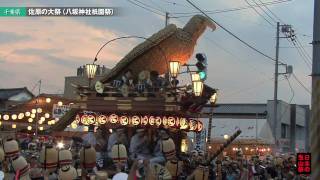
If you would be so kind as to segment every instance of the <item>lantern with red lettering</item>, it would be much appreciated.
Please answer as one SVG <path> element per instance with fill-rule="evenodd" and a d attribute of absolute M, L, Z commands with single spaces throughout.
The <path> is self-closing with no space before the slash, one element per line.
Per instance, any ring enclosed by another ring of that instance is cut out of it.
<path fill-rule="evenodd" d="M 131 121 L 132 125 L 136 126 L 140 125 L 140 120 L 139 116 L 132 116 Z"/>
<path fill-rule="evenodd" d="M 120 124 L 123 125 L 128 125 L 129 124 L 129 120 L 128 116 L 121 116 L 120 119 Z"/>
<path fill-rule="evenodd" d="M 107 123 L 107 118 L 108 120 L 107 116 L 103 115 L 99 115 L 97 119 L 98 124 L 101 124 L 102 125 Z"/>
<path fill-rule="evenodd" d="M 111 114 L 109 117 L 109 121 L 114 124 L 118 122 L 118 116 L 115 114 Z"/>

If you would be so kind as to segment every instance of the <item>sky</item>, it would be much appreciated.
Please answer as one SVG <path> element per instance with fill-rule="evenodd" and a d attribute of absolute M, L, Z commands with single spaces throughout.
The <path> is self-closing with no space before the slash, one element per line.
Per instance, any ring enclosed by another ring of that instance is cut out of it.
<path fill-rule="evenodd" d="M 0 0 L 0 7 L 55 7 L 117 7 L 120 15 L 111 17 L 0 17 L 0 88 L 28 87 L 31 91 L 37 82 L 42 79 L 42 85 L 41 92 L 46 93 L 63 93 L 64 87 L 64 77 L 76 75 L 76 68 L 92 61 L 100 46 L 109 40 L 121 36 L 134 35 L 148 37 L 163 28 L 165 24 L 165 18 L 162 12 L 169 12 L 169 16 L 181 16 L 177 13 L 198 12 L 184 0 L 138 0 L 152 8 L 159 14 L 153 13 L 135 5 L 126 0 L 57 0 L 53 1 L 45 0 L 31 0 L 27 1 L 11 0 Z M 273 99 L 273 90 L 274 62 L 253 51 L 225 32 L 220 26 L 214 31 L 207 29 L 198 41 L 195 49 L 195 53 L 201 52 L 206 54 L 208 58 L 208 77 L 205 83 L 219 90 L 219 103 L 264 103 L 268 100 Z M 242 39 L 271 57 L 275 57 L 275 43 L 276 29 L 274 20 L 269 19 L 271 25 L 260 16 L 251 8 L 237 11 L 214 14 L 209 14 L 213 19 Z M 267 6 L 283 23 L 291 24 L 296 33 L 298 38 L 307 54 L 311 57 L 313 52 L 311 46 L 313 30 L 313 0 L 292 0 L 290 1 Z M 280 60 L 293 67 L 294 73 L 307 88 L 311 90 L 311 71 L 297 51 L 286 39 L 280 39 Z M 142 41 L 138 39 L 126 39 L 117 41 L 106 46 L 100 54 L 98 64 L 104 65 L 111 68 L 135 46 Z M 279 76 L 279 99 L 296 104 L 310 104 L 311 97 L 309 93 L 301 87 L 293 77 L 289 76 L 287 81 L 284 76 Z M 214 11 L 247 6 L 246 0 L 192 0 L 200 9 Z M 179 18 L 169 18 L 169 22 L 182 28 L 191 17 L 181 17 Z M 258 3 L 269 2 L 273 0 L 254 0 Z M 264 17 L 269 18 L 260 9 L 256 8 Z M 285 67 L 279 67 L 279 72 L 285 72 Z M 194 57 L 189 62 L 194 63 Z M 290 88 L 288 81 L 292 87 L 293 92 Z M 253 4 L 253 0 L 247 0 Z"/>

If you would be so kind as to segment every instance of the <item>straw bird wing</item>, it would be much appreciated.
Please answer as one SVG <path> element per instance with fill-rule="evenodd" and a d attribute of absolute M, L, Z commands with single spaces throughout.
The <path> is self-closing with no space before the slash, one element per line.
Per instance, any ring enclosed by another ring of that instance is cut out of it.
<path fill-rule="evenodd" d="M 118 76 L 125 71 L 125 70 L 130 69 L 134 71 L 137 71 L 137 69 L 133 69 L 129 66 L 133 63 L 135 63 L 135 61 L 139 60 L 139 57 L 148 52 L 150 52 L 150 50 L 156 46 L 157 46 L 174 34 L 175 34 L 178 28 L 173 24 L 168 25 L 168 26 L 154 34 L 146 40 L 135 47 L 124 57 L 119 61 L 113 69 L 111 69 L 111 72 L 100 81 L 105 82 Z M 149 70 L 147 68 L 148 64 L 150 64 L 149 62 L 145 62 L 145 64 L 140 64 L 143 65 L 139 69 L 139 71 L 145 70 Z M 164 51 L 161 56 L 164 56 L 163 53 L 165 53 Z M 156 49 L 162 49 L 160 48 L 162 47 L 158 48 Z"/>

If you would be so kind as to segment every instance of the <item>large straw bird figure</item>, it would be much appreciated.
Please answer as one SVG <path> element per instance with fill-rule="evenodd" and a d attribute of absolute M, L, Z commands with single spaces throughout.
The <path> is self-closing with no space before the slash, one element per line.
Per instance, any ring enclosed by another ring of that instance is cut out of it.
<path fill-rule="evenodd" d="M 134 48 L 124 57 L 118 63 L 111 71 L 108 75 L 101 80 L 104 83 L 114 79 L 118 78 L 130 69 L 135 77 L 143 70 L 156 71 L 160 74 L 166 73 L 168 68 L 168 61 L 172 60 L 176 61 L 180 61 L 181 64 L 185 64 L 190 58 L 194 52 L 194 48 L 198 39 L 206 29 L 206 27 L 210 27 L 214 31 L 216 28 L 215 24 L 207 18 L 201 15 L 194 15 L 189 21 L 183 28 L 177 28 L 175 24 L 171 24 L 166 27 L 158 32 L 154 34 L 149 38 Z"/>

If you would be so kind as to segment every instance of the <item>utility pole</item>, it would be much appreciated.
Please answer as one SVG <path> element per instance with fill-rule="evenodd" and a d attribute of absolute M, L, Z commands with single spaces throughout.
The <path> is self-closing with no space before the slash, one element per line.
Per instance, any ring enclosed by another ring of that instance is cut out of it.
<path fill-rule="evenodd" d="M 168 24 L 169 20 L 169 14 L 170 13 L 166 12 L 165 19 L 165 28 Z"/>
<path fill-rule="evenodd" d="M 277 22 L 276 43 L 276 49 L 275 66 L 275 72 L 274 77 L 275 75 L 274 88 L 274 112 L 273 110 L 274 116 L 274 133 L 275 141 L 277 141 L 277 122 L 278 104 L 278 97 L 277 99 L 278 91 L 278 78 L 279 72 L 278 74 L 279 58 L 279 49 L 280 31 L 280 24 L 281 23 Z"/>
<path fill-rule="evenodd" d="M 39 80 L 38 83 L 39 83 L 38 96 L 36 102 L 36 123 L 35 136 L 37 140 L 38 138 L 38 125 L 39 121 L 38 123 L 39 119 L 38 108 L 39 103 L 38 100 L 40 99 L 38 99 L 41 92 L 41 80 Z"/>
<path fill-rule="evenodd" d="M 312 178 L 310 178 L 315 180 L 320 179 L 320 165 L 319 161 L 320 157 L 320 137 L 319 133 L 320 123 L 319 119 L 320 117 L 320 105 L 319 107 L 320 99 L 320 44 L 320 1 L 316 0 L 314 2 L 314 16 L 313 39 L 313 53 L 312 76 L 312 105 L 311 109 L 312 113 L 312 117 L 310 126 L 311 136 L 311 146 L 312 162 L 311 167 L 312 165 Z"/>

